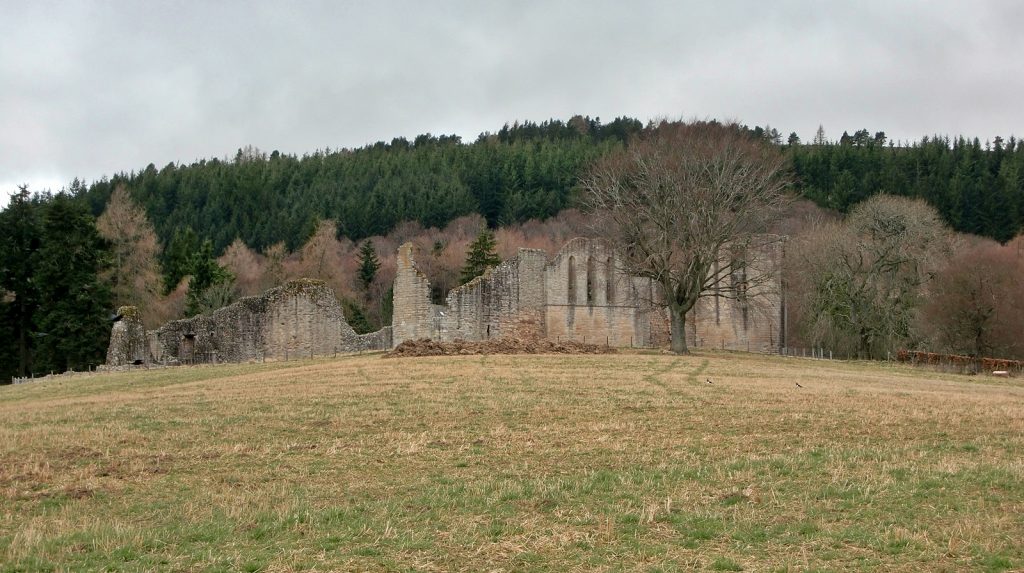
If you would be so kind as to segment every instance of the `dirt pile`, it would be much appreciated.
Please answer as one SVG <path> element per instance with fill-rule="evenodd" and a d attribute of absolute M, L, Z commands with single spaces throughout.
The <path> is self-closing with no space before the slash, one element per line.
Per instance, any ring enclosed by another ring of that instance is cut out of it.
<path fill-rule="evenodd" d="M 488 354 L 602 354 L 615 353 L 617 349 L 610 347 L 569 341 L 563 342 L 556 342 L 540 339 L 525 339 L 501 338 L 485 341 L 474 341 L 456 340 L 449 342 L 439 342 L 428 339 L 406 340 L 384 356 L 387 357 L 405 357 L 471 355 Z"/>

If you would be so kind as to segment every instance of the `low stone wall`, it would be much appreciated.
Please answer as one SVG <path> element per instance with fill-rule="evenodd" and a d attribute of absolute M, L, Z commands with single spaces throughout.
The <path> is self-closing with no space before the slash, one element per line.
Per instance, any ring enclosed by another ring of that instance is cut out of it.
<path fill-rule="evenodd" d="M 212 313 L 174 321 L 142 335 L 141 326 L 123 318 L 113 326 L 107 366 L 117 366 L 141 360 L 146 363 L 164 364 L 238 362 L 271 359 L 283 360 L 295 358 L 391 348 L 391 328 L 387 327 L 374 333 L 359 335 L 346 323 L 341 306 L 332 290 L 321 281 L 303 279 L 291 282 L 255 297 L 247 297 Z"/>

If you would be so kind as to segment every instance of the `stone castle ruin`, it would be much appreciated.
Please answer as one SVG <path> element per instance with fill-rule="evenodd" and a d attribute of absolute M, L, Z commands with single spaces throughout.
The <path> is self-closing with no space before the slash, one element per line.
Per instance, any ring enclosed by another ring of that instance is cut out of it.
<path fill-rule="evenodd" d="M 357 335 L 345 320 L 341 306 L 332 290 L 321 281 L 301 279 L 270 290 L 259 296 L 245 298 L 211 313 L 170 322 L 156 330 L 145 332 L 135 307 L 122 307 L 119 312 L 120 319 L 114 323 L 107 358 L 107 367 L 115 367 L 136 364 L 158 364 L 165 365 L 224 362 L 242 362 L 269 359 L 277 360 L 370 350 L 383 350 L 391 348 L 391 328 L 387 327 L 373 333 Z"/>
<path fill-rule="evenodd" d="M 549 263 L 544 250 L 520 249 L 517 255 L 448 294 L 445 305 L 431 304 L 429 281 L 415 265 L 413 244 L 408 243 L 399 248 L 394 289 L 393 343 L 422 338 L 444 341 L 459 339 L 475 341 L 506 336 L 532 336 L 556 340 L 569 340 L 621 347 L 659 347 L 670 342 L 670 321 L 666 310 L 653 302 L 660 298 L 658 285 L 653 280 L 627 275 L 612 246 L 601 240 L 576 238 L 565 245 Z M 781 279 L 782 241 L 766 240 L 748 255 L 748 264 L 728 279 L 739 296 L 711 296 L 701 299 L 688 316 L 686 332 L 688 345 L 774 353 L 783 345 L 783 306 Z M 747 288 L 747 276 L 761 279 Z"/>
<path fill-rule="evenodd" d="M 603 240 L 576 238 L 565 245 L 550 261 L 545 250 L 525 249 L 470 282 L 449 292 L 444 305 L 432 304 L 430 282 L 415 264 L 415 247 L 409 242 L 398 248 L 392 326 L 360 336 L 348 324 L 334 292 L 321 281 L 305 279 L 290 282 L 255 297 L 247 297 L 211 313 L 171 322 L 146 333 L 135 307 L 122 307 L 113 326 L 107 358 L 107 367 L 141 364 L 179 364 L 273 360 L 392 348 L 404 341 L 419 339 L 480 341 L 503 337 L 527 337 L 577 341 L 620 347 L 660 347 L 670 343 L 670 321 L 666 310 L 657 305 L 659 286 L 651 280 L 625 274 L 614 249 Z M 729 277 L 738 296 L 709 296 L 701 299 L 687 317 L 686 334 L 688 345 L 773 353 L 783 347 L 784 313 L 781 280 L 782 242 L 766 241 L 749 256 L 747 266 Z M 769 278 L 746 287 L 747 275 Z"/>

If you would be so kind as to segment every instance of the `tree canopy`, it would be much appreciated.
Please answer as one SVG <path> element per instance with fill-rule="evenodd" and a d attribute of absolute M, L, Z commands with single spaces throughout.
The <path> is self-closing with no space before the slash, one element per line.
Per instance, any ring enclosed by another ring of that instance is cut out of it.
<path fill-rule="evenodd" d="M 751 268 L 748 250 L 753 234 L 764 231 L 783 205 L 783 193 L 790 181 L 784 158 L 778 148 L 735 126 L 715 122 L 665 123 L 650 128 L 623 150 L 609 154 L 596 163 L 584 180 L 588 203 L 600 218 L 602 228 L 617 246 L 627 273 L 653 280 L 661 289 L 662 296 L 650 302 L 667 306 L 671 317 L 672 349 L 678 353 L 686 353 L 685 318 L 700 297 L 715 293 L 729 296 L 734 288 L 748 293 L 748 282 L 759 279 L 745 274 Z M 740 282 L 730 280 L 736 272 L 744 276 Z"/>

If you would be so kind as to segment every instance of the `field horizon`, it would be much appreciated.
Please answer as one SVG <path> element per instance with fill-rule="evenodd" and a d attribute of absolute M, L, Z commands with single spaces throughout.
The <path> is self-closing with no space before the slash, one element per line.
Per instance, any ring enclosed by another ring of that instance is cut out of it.
<path fill-rule="evenodd" d="M 817 360 L 714 351 L 697 351 L 685 357 L 645 351 L 605 355 L 497 355 L 390 359 L 377 354 L 287 362 L 187 367 L 86 375 L 0 388 L 0 572 L 81 570 L 310 571 L 619 571 L 1010 570 L 1024 568 L 1024 381 L 948 374 L 893 364 Z"/>

